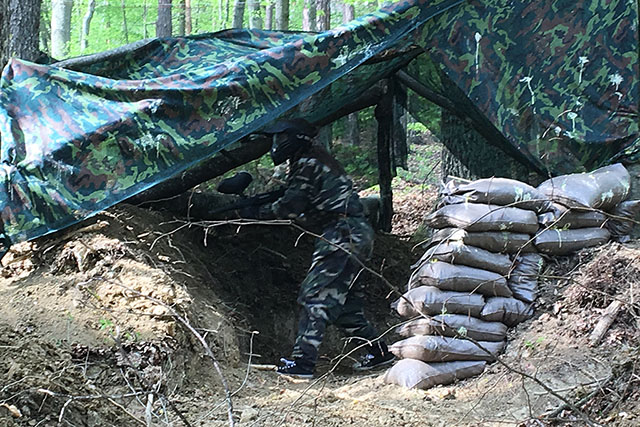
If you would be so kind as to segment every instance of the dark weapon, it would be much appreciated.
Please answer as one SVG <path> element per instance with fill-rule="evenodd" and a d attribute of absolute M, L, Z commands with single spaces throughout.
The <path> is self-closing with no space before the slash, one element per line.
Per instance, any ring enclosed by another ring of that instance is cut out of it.
<path fill-rule="evenodd" d="M 281 197 L 285 192 L 285 188 L 282 188 L 248 197 L 246 197 L 242 194 L 247 187 L 252 182 L 253 178 L 248 172 L 243 171 L 236 173 L 233 177 L 227 178 L 221 181 L 217 188 L 218 191 L 224 194 L 234 194 L 240 196 L 240 200 L 220 207 L 212 210 L 209 214 L 213 215 L 231 211 L 239 210 L 244 208 L 263 205 L 274 202 Z"/>

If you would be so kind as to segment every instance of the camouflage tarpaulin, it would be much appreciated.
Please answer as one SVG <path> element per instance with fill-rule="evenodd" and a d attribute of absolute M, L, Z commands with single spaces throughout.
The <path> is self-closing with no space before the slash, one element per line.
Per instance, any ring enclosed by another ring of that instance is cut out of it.
<path fill-rule="evenodd" d="M 5 233 L 12 241 L 30 239 L 65 227 L 131 196 L 198 163 L 246 135 L 258 129 L 381 52 L 410 46 L 416 29 L 431 18 L 464 0 L 404 1 L 322 34 L 234 31 L 191 37 L 160 39 L 142 45 L 134 51 L 80 66 L 77 71 L 12 59 L 4 70 L 0 84 L 0 129 L 2 133 L 0 202 Z M 400 64 L 397 59 L 383 64 L 377 62 L 365 75 L 378 77 Z M 365 90 L 370 83 L 363 81 L 349 85 Z"/>
<path fill-rule="evenodd" d="M 639 67 L 638 62 L 638 4 L 636 0 L 582 1 L 568 0 L 519 2 L 486 0 L 468 2 L 439 16 L 425 25 L 423 47 L 429 50 L 431 60 L 441 66 L 447 78 L 453 81 L 464 96 L 456 96 L 442 88 L 440 79 L 428 65 L 426 57 L 411 65 L 409 73 L 431 89 L 450 98 L 457 108 L 482 126 L 494 126 L 503 139 L 490 142 L 499 146 L 517 149 L 523 158 L 537 169 L 555 175 L 593 169 L 616 160 L 636 161 L 640 155 L 638 140 Z"/>
<path fill-rule="evenodd" d="M 404 65 L 414 54 L 379 57 L 379 53 L 408 51 L 411 46 L 422 47 L 460 89 L 463 96 L 454 100 L 461 110 L 478 112 L 488 126 L 494 126 L 505 138 L 494 143 L 510 145 L 530 166 L 555 173 L 635 152 L 637 134 L 638 70 L 637 6 L 635 1 L 544 1 L 534 2 L 438 0 L 405 0 L 322 34 L 236 30 L 198 36 L 153 40 L 132 51 L 76 66 L 73 70 L 12 60 L 2 74 L 0 98 L 1 147 L 0 204 L 5 233 L 13 241 L 29 239 L 64 227 L 127 198 L 198 163 L 288 111 L 322 89 L 327 108 L 304 113 L 311 120 L 322 118 L 368 88 L 372 82 Z M 438 90 L 438 80 L 431 71 L 420 80 Z"/>

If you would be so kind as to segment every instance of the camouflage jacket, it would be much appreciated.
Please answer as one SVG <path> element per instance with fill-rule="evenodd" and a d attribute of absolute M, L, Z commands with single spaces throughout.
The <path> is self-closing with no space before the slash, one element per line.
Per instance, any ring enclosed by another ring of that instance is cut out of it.
<path fill-rule="evenodd" d="M 273 203 L 260 207 L 259 217 L 264 219 L 274 218 L 302 220 L 310 226 L 324 226 L 343 216 L 363 216 L 363 208 L 358 196 L 353 189 L 352 181 L 345 175 L 332 172 L 330 168 L 315 158 L 303 157 L 294 161 L 291 166 L 284 195 Z"/>

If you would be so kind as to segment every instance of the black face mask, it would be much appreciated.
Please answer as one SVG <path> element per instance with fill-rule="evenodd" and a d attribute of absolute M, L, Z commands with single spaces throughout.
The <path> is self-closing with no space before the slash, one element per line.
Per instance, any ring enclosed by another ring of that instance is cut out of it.
<path fill-rule="evenodd" d="M 300 135 L 287 132 L 273 134 L 273 141 L 270 154 L 275 166 L 281 164 L 295 155 L 300 150 L 309 146 L 311 142 L 311 138 L 301 134 Z"/>

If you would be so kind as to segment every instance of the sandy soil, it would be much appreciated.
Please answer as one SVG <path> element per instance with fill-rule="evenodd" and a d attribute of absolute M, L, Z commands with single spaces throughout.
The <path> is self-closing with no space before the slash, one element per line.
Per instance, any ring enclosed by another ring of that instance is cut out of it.
<path fill-rule="evenodd" d="M 293 381 L 250 367 L 249 363 L 270 365 L 289 352 L 295 333 L 297 284 L 303 278 L 312 250 L 312 239 L 289 226 L 220 226 L 181 222 L 163 214 L 121 205 L 56 235 L 15 247 L 4 259 L 0 285 L 0 426 L 70 425 L 75 426 L 172 425 L 212 426 L 229 425 L 227 401 L 216 363 L 232 396 L 234 422 L 242 426 L 307 425 L 435 426 L 550 425 L 554 420 L 541 420 L 539 416 L 563 404 L 539 383 L 574 402 L 591 395 L 579 408 L 597 422 L 610 425 L 637 425 L 640 421 L 639 405 L 638 280 L 640 252 L 635 245 L 612 244 L 571 257 L 549 260 L 534 318 L 510 330 L 502 365 L 494 362 L 478 377 L 424 391 L 384 384 L 382 372 L 355 376 L 349 368 L 356 354 L 345 356 L 353 347 L 338 331 L 330 330 L 323 347 L 316 381 Z M 400 290 L 406 284 L 411 264 L 421 255 L 406 238 L 379 233 L 371 269 Z M 401 321 L 388 306 L 394 298 L 386 284 L 370 271 L 362 278 L 368 285 L 368 311 L 380 330 L 390 330 Z M 623 298 L 626 305 L 600 346 L 588 346 L 587 339 L 601 312 L 614 298 Z M 586 424 L 579 413 L 567 409 L 556 416 L 571 425 Z M 415 200 L 417 196 L 407 191 L 407 198 Z M 389 342 L 399 338 L 390 332 Z"/>

